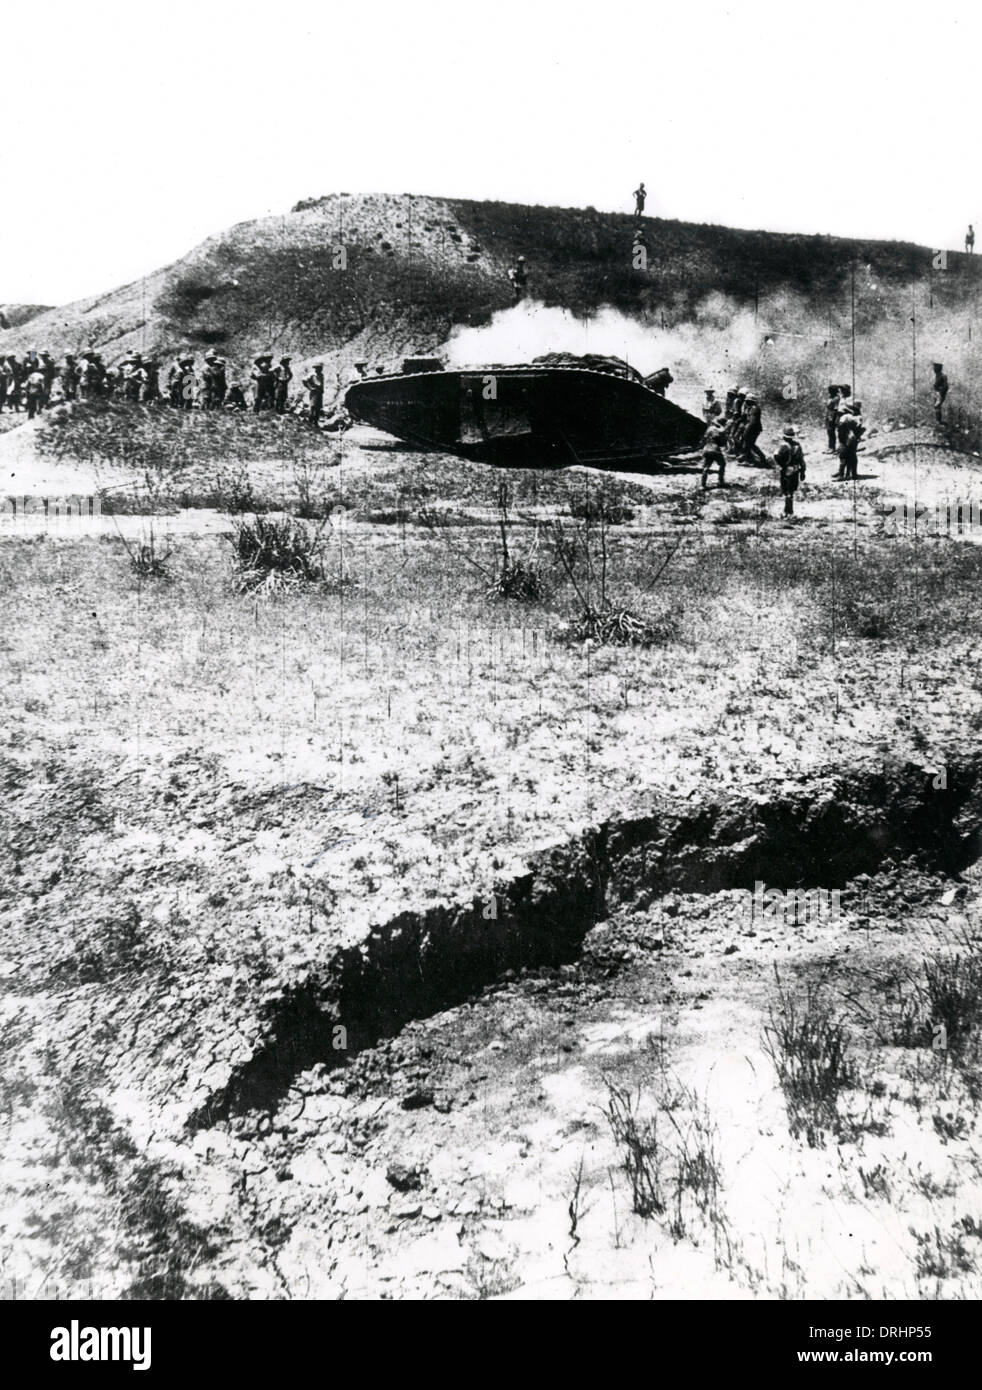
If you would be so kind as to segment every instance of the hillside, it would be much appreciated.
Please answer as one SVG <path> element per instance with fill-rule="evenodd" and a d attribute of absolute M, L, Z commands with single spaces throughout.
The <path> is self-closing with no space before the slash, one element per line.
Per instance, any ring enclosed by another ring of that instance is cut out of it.
<path fill-rule="evenodd" d="M 980 275 L 973 258 L 949 251 L 945 268 L 934 269 L 932 250 L 902 242 L 861 242 L 832 237 L 789 235 L 644 218 L 651 259 L 645 271 L 632 266 L 633 215 L 398 195 L 340 195 L 301 202 L 288 215 L 244 222 L 205 241 L 175 264 L 104 295 L 40 313 L 31 319 L 31 345 L 18 326 L 0 332 L 0 352 L 45 347 L 58 352 L 95 346 L 114 359 L 133 349 L 165 353 L 183 344 L 199 353 L 214 345 L 241 367 L 262 347 L 301 360 L 323 354 L 330 376 L 359 356 L 392 365 L 407 350 L 433 351 L 460 325 L 482 325 L 513 302 L 505 271 L 516 254 L 527 255 L 534 300 L 585 315 L 607 305 L 662 333 L 686 324 L 713 336 L 742 314 L 752 327 L 739 344 L 722 344 L 718 369 L 749 374 L 764 393 L 784 392 L 789 373 L 803 373 L 808 387 L 852 375 L 854 329 L 857 386 L 887 410 L 902 409 L 912 378 L 911 310 L 917 311 L 918 374 L 926 386 L 929 360 L 943 357 L 955 385 L 979 377 L 974 322 Z"/>
<path fill-rule="evenodd" d="M 50 312 L 52 306 L 44 305 L 12 304 L 0 304 L 0 328 L 18 329 L 40 314 Z"/>

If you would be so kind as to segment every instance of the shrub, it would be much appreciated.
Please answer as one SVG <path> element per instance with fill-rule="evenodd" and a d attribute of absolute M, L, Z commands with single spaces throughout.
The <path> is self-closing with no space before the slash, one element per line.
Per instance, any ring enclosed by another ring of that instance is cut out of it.
<path fill-rule="evenodd" d="M 255 516 L 252 520 L 239 522 L 230 538 L 235 553 L 236 587 L 241 591 L 251 591 L 261 588 L 271 591 L 319 581 L 324 578 L 323 547 L 320 527 L 313 529 L 304 522 L 291 517 L 273 517 Z"/>
<path fill-rule="evenodd" d="M 848 1053 L 847 1035 L 844 1025 L 814 986 L 809 983 L 802 998 L 782 987 L 778 978 L 778 1002 L 770 1009 L 764 1032 L 764 1049 L 774 1065 L 785 1098 L 792 1137 L 804 1133 L 810 1147 L 821 1146 L 825 1131 L 839 1132 L 842 1122 L 838 1107 L 841 1092 L 855 1082 L 855 1069 Z"/>

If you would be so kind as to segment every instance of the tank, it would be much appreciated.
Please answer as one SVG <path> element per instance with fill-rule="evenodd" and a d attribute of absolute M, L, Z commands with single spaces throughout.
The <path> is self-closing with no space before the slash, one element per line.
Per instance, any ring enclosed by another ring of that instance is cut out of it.
<path fill-rule="evenodd" d="M 344 403 L 352 418 L 414 444 L 501 466 L 565 467 L 573 464 L 640 471 L 700 445 L 706 424 L 649 387 L 641 375 L 621 359 L 550 354 L 526 364 L 491 364 L 463 369 L 407 371 L 367 379 L 349 386 Z"/>

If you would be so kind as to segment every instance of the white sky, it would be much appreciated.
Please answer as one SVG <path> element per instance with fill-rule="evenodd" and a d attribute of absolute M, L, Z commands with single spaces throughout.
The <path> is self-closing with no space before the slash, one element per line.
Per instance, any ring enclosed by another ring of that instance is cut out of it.
<path fill-rule="evenodd" d="M 6 208 L 0 231 L 0 302 L 62 302 L 131 281 L 182 255 L 205 236 L 243 219 L 286 210 L 301 198 L 333 192 L 404 192 L 631 210 L 630 193 L 643 176 L 654 215 L 751 227 L 913 240 L 958 248 L 969 220 L 982 232 L 979 103 L 980 8 L 963 0 L 913 6 L 874 0 L 843 6 L 748 0 L 728 5 L 696 0 L 610 0 L 587 6 L 575 0 L 363 0 L 346 4 L 236 0 L 169 0 L 149 7 L 132 0 L 44 0 L 3 10 L 0 106 Z"/>

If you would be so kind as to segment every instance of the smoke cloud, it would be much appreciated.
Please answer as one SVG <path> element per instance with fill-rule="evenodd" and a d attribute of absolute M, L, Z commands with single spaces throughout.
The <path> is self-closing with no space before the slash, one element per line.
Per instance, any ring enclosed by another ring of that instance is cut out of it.
<path fill-rule="evenodd" d="M 927 421 L 931 414 L 931 362 L 943 362 L 951 384 L 950 403 L 982 414 L 982 326 L 975 323 L 974 306 L 936 303 L 930 286 L 901 286 L 878 277 L 872 264 L 857 267 L 855 337 L 853 332 L 852 285 L 846 281 L 827 306 L 792 292 L 765 295 L 752 307 L 713 291 L 692 307 L 672 304 L 633 317 L 607 305 L 584 317 L 528 299 L 494 315 L 489 325 L 456 329 L 445 347 L 449 365 L 457 367 L 526 362 L 548 352 L 590 353 L 621 357 L 645 375 L 667 365 L 676 379 L 670 394 L 679 404 L 697 414 L 707 386 L 721 395 L 732 386 L 751 386 L 769 404 L 772 422 L 820 423 L 828 383 L 851 383 L 869 418 L 912 420 Z"/>

